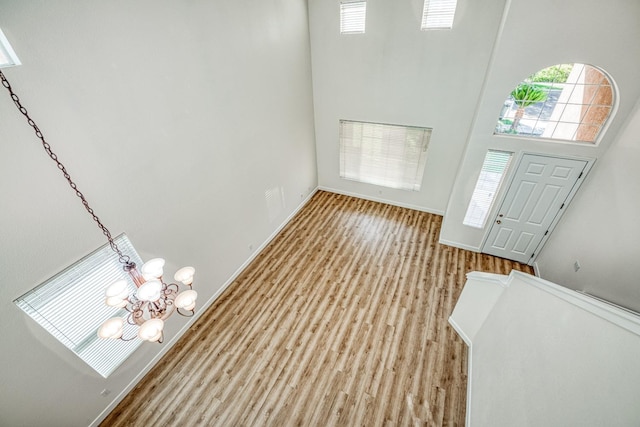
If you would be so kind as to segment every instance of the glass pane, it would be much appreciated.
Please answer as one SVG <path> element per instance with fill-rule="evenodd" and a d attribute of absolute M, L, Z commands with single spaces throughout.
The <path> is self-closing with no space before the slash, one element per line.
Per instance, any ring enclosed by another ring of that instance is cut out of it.
<path fill-rule="evenodd" d="M 507 169 L 512 157 L 512 153 L 508 152 L 489 150 L 486 155 L 484 160 L 483 165 L 464 219 L 462 224 L 477 228 L 484 228 L 486 220 L 504 178 Z"/>
<path fill-rule="evenodd" d="M 594 143 L 597 139 L 605 123 L 609 119 L 612 109 L 614 93 L 610 80 L 600 69 L 590 65 L 576 63 L 574 64 L 559 64 L 541 70 L 529 76 L 517 86 L 503 104 L 494 133 L 504 135 L 516 135 L 528 137 L 553 139 Z"/>

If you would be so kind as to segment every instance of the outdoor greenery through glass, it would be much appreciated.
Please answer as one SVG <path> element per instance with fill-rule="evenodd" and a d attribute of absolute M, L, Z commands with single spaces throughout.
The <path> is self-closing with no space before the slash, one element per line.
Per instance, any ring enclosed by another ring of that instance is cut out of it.
<path fill-rule="evenodd" d="M 590 65 L 576 63 L 574 64 L 560 64 L 540 70 L 528 77 L 513 89 L 503 105 L 495 130 L 495 134 L 513 135 L 581 142 L 595 143 L 610 115 L 614 99 L 614 94 L 611 82 L 602 70 Z"/>

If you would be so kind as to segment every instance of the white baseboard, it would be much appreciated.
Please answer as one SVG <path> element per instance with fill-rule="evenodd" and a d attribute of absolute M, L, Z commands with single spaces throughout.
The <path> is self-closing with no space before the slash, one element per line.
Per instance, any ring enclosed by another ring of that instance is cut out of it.
<path fill-rule="evenodd" d="M 374 197 L 357 193 L 354 193 L 333 188 L 321 186 L 317 189 L 329 192 L 343 195 L 350 196 L 372 201 L 415 210 L 443 216 L 445 211 L 436 209 L 432 209 L 410 204 L 404 203 L 399 202 L 387 199 Z"/>
<path fill-rule="evenodd" d="M 538 263 L 536 262 L 535 261 L 532 265 L 532 266 L 534 270 L 534 275 L 541 278 L 541 275 Z"/>
<path fill-rule="evenodd" d="M 439 239 L 439 243 L 445 245 L 454 247 L 467 250 L 469 251 L 476 252 L 480 253 L 481 252 L 479 247 L 475 247 L 468 245 L 443 239 Z"/>

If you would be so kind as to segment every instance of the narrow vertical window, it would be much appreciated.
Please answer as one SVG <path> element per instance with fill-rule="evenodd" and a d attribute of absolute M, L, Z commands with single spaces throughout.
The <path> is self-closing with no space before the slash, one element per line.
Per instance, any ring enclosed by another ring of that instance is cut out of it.
<path fill-rule="evenodd" d="M 438 29 L 451 29 L 452 27 L 456 8 L 457 0 L 425 0 L 424 5 L 421 30 Z"/>
<path fill-rule="evenodd" d="M 340 30 L 341 34 L 354 34 L 365 33 L 366 11 L 366 1 L 343 1 L 340 5 Z"/>
<path fill-rule="evenodd" d="M 463 224 L 469 226 L 482 229 L 485 225 L 487 217 L 502 183 L 507 169 L 510 163 L 513 154 L 509 152 L 489 150 L 487 153 L 469 205 L 464 219 Z"/>

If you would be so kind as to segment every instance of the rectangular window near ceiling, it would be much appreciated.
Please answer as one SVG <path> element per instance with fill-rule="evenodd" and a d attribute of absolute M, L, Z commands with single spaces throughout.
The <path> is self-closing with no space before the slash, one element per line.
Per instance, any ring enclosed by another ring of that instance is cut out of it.
<path fill-rule="evenodd" d="M 340 30 L 341 34 L 356 34 L 365 33 L 366 11 L 366 1 L 342 1 L 340 4 Z"/>
<path fill-rule="evenodd" d="M 414 191 L 420 191 L 427 155 L 427 151 L 432 129 L 427 128 L 340 120 L 340 178 L 393 188 Z"/>
<path fill-rule="evenodd" d="M 513 153 L 493 150 L 489 150 L 485 157 L 483 165 L 464 219 L 462 224 L 477 228 L 484 228 L 487 217 L 502 183 L 507 169 L 510 163 Z"/>
<path fill-rule="evenodd" d="M 425 0 L 424 5 L 421 30 L 438 29 L 451 29 L 453 24 L 456 8 L 457 0 Z"/>
<path fill-rule="evenodd" d="M 105 302 L 105 288 L 119 280 L 127 280 L 131 291 L 135 291 L 135 285 L 118 260 L 118 256 L 113 253 L 110 246 L 106 244 L 15 300 L 16 305 L 96 371 L 105 378 L 117 368 L 143 341 L 136 339 L 128 341 L 102 339 L 97 336 L 97 331 L 104 321 L 115 316 L 126 317 L 126 309 L 107 306 Z M 138 265 L 142 265 L 142 261 L 126 236 L 122 234 L 114 239 L 118 247 Z M 136 336 L 137 328 L 125 322 L 124 337 Z"/>

